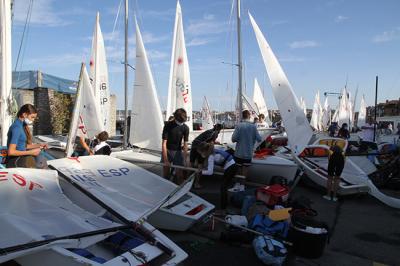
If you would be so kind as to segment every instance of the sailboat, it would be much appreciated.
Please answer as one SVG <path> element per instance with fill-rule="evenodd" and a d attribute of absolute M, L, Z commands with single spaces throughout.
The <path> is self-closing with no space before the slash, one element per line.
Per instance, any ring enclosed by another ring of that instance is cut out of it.
<path fill-rule="evenodd" d="M 357 127 L 360 128 L 366 124 L 366 106 L 364 94 L 361 99 L 360 108 L 357 121 Z"/>
<path fill-rule="evenodd" d="M 89 75 L 93 89 L 94 95 L 96 99 L 100 106 L 100 111 L 102 123 L 105 130 L 110 133 L 111 132 L 110 109 L 110 95 L 108 79 L 108 70 L 105 49 L 104 41 L 102 33 L 100 26 L 100 16 L 98 11 L 97 13 L 95 26 L 92 41 L 92 48 L 90 60 L 90 71 Z"/>
<path fill-rule="evenodd" d="M 161 136 L 163 124 L 161 113 L 161 109 L 156 95 L 156 91 L 151 71 L 143 41 L 139 27 L 136 21 L 136 62 L 135 67 L 136 71 L 134 84 L 134 92 L 132 120 L 130 134 L 131 143 L 141 148 L 113 152 L 110 156 L 132 163 L 159 163 L 161 155 Z M 162 207 L 149 217 L 149 221 L 158 228 L 181 231 L 185 231 L 214 208 L 214 206 L 194 194 L 189 192 L 191 188 L 191 184 L 181 188 L 181 197 L 174 200 L 178 202 L 170 202 L 170 205 Z M 203 206 L 195 216 L 181 212 L 186 208 L 194 208 L 199 206 Z M 171 186 L 178 188 L 175 184 L 158 177 L 161 180 L 166 182 Z M 152 176 L 152 173 L 146 171 L 146 175 Z M 132 188 L 133 192 L 136 189 Z"/>
<path fill-rule="evenodd" d="M 170 73 L 168 91 L 168 98 L 166 114 L 166 120 L 179 108 L 183 108 L 187 113 L 188 121 L 185 122 L 191 132 L 193 130 L 192 109 L 192 93 L 190 75 L 188 59 L 186 49 L 183 25 L 182 11 L 179 1 L 177 3 L 173 39 L 171 61 Z"/>
<path fill-rule="evenodd" d="M 318 91 L 315 97 L 311 119 L 310 125 L 317 131 L 323 131 L 321 123 L 322 117 L 322 109 L 320 101 L 320 96 L 319 91 Z"/>
<path fill-rule="evenodd" d="M 322 113 L 322 117 L 321 122 L 322 128 L 323 130 L 327 130 L 329 124 L 331 119 L 331 110 L 330 106 L 328 102 L 328 98 L 326 97 L 325 99 L 323 108 Z"/>
<path fill-rule="evenodd" d="M 208 102 L 206 97 L 204 96 L 201 112 L 202 129 L 205 130 L 212 129 L 214 125 L 214 123 L 212 117 L 212 113 Z"/>
<path fill-rule="evenodd" d="M 300 105 L 303 110 L 304 113 L 307 117 L 307 109 L 305 101 L 303 97 L 300 97 Z"/>
<path fill-rule="evenodd" d="M 288 137 L 288 141 L 292 151 L 292 155 L 294 159 L 310 179 L 322 187 L 326 187 L 327 177 L 327 170 L 328 156 L 330 147 L 327 145 L 341 145 L 344 149 L 348 142 L 342 139 L 338 140 L 327 138 L 324 140 L 319 140 L 317 144 L 309 145 L 312 135 L 311 128 L 285 74 L 271 48 L 254 19 L 249 13 L 250 20 L 253 27 L 260 50 L 272 87 L 273 93 L 285 125 Z M 400 208 L 400 199 L 391 197 L 380 192 L 371 181 L 363 170 L 350 160 L 346 160 L 345 167 L 341 176 L 341 180 L 338 193 L 342 195 L 366 192 L 389 206 L 396 208 Z"/>

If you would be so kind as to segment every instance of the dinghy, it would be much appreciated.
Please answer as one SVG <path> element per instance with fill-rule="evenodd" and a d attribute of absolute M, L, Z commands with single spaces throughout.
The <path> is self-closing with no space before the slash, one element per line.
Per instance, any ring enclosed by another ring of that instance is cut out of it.
<path fill-rule="evenodd" d="M 214 125 L 214 122 L 212 118 L 212 113 L 208 102 L 206 97 L 204 96 L 201 112 L 201 116 L 202 128 L 204 130 L 212 129 Z"/>
<path fill-rule="evenodd" d="M 309 178 L 321 186 L 326 187 L 326 174 L 323 170 L 327 168 L 329 146 L 323 145 L 312 145 L 308 146 L 312 136 L 311 128 L 295 94 L 292 89 L 290 84 L 277 59 L 267 41 L 252 16 L 249 14 L 250 20 L 254 30 L 261 53 L 272 87 L 273 93 L 285 125 L 288 137 L 288 141 L 292 151 L 293 158 L 306 173 Z M 381 193 L 369 179 L 366 173 L 350 160 L 346 160 L 342 183 L 339 190 L 341 194 L 352 194 L 366 191 L 371 195 L 391 207 L 400 208 L 400 200 Z M 345 88 L 340 109 L 344 110 L 348 109 L 346 89 Z M 349 117 L 348 113 L 342 112 L 339 116 L 339 121 L 348 121 Z"/>
<path fill-rule="evenodd" d="M 101 198 L 116 211 L 129 220 L 136 219 L 143 217 L 147 218 L 150 224 L 159 228 L 170 230 L 185 231 L 201 219 L 215 207 L 211 204 L 190 192 L 193 181 L 192 177 L 183 186 L 179 187 L 171 182 L 140 167 L 130 163 L 108 156 L 94 155 L 96 156 L 84 156 L 74 160 L 66 158 L 49 161 L 49 166 L 79 185 L 90 191 L 95 195 Z M 76 191 L 69 188 L 63 188 L 67 196 L 75 199 L 76 204 L 99 215 L 101 210 L 92 205 L 86 207 L 86 200 L 77 198 Z M 153 210 L 149 213 L 141 213 L 144 209 L 154 205 L 160 202 L 159 209 Z"/>
<path fill-rule="evenodd" d="M 15 168 L 4 170 L 0 173 L 0 197 L 3 202 L 9 202 L 0 206 L 1 216 L 0 263 L 14 259 L 18 264 L 23 266 L 88 265 L 98 266 L 103 265 L 139 265 L 156 260 L 161 260 L 160 264 L 173 265 L 180 263 L 187 257 L 186 253 L 149 224 L 144 223 L 142 228 L 133 230 L 133 223 L 126 224 L 93 214 L 76 205 L 63 193 L 62 186 L 56 171 L 32 169 Z M 129 250 L 123 250 L 112 245 L 117 243 L 112 239 L 125 237 L 130 241 Z M 146 211 L 150 212 L 157 204 L 153 206 L 149 205 Z M 158 244 L 150 239 L 159 240 Z"/>

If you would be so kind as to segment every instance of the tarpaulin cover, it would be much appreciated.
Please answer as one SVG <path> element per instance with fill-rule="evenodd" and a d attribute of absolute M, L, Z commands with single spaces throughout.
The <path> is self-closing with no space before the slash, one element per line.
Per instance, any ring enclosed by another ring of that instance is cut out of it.
<path fill-rule="evenodd" d="M 169 204 L 178 199 L 190 189 L 191 185 L 190 183 L 169 199 L 170 194 L 176 191 L 178 186 L 142 168 L 130 163 L 108 156 L 97 155 L 93 156 L 84 156 L 77 158 L 67 158 L 48 161 L 48 164 L 65 175 L 94 196 L 130 221 L 136 221 L 150 214 L 162 205 L 166 205 L 164 201 L 168 199 Z"/>
<path fill-rule="evenodd" d="M 89 213 L 83 210 L 74 204 L 63 194 L 58 182 L 57 171 L 48 170 L 13 168 L 15 169 L 1 169 L 0 174 L 0 249 L 36 241 L 44 240 L 103 229 L 114 227 L 119 225 Z"/>

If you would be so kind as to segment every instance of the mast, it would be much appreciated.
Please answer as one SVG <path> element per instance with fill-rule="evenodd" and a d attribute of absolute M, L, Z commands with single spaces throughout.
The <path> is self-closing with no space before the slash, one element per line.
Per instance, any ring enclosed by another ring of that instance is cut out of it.
<path fill-rule="evenodd" d="M 124 124 L 123 145 L 123 149 L 127 149 L 127 143 L 128 123 L 128 72 L 128 0 L 125 0 L 125 45 L 124 66 L 124 97 L 125 95 L 124 104 Z"/>
<path fill-rule="evenodd" d="M 376 76 L 375 96 L 375 100 L 374 117 L 374 143 L 376 140 L 376 135 L 377 123 L 376 119 L 377 121 L 377 103 L 378 87 L 378 76 Z"/>
<path fill-rule="evenodd" d="M 238 109 L 239 113 L 238 118 L 239 116 L 239 122 L 242 118 L 242 97 L 243 93 L 242 88 L 243 88 L 242 71 L 242 60 L 241 39 L 241 23 L 240 4 L 240 0 L 237 0 L 237 29 L 238 49 L 238 99 Z"/>

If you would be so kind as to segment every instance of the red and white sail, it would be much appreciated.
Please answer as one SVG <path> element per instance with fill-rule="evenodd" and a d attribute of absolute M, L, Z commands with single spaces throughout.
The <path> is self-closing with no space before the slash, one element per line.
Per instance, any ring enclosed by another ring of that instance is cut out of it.
<path fill-rule="evenodd" d="M 189 66 L 185 43 L 182 14 L 180 3 L 178 0 L 177 4 L 175 22 L 172 50 L 170 74 L 169 80 L 167 108 L 166 115 L 166 120 L 173 114 L 176 109 L 183 108 L 187 113 L 188 120 L 186 123 L 191 131 L 193 129 L 192 112 L 192 91 L 191 86 Z"/>
<path fill-rule="evenodd" d="M 99 19 L 99 13 L 97 13 L 95 26 L 93 35 L 92 44 L 92 49 L 90 61 L 90 78 L 93 88 L 94 95 L 99 106 L 102 122 L 106 131 L 110 133 L 111 129 L 110 112 L 110 95 L 108 77 L 108 70 L 106 58 L 105 48 L 104 41 L 100 26 Z"/>
<path fill-rule="evenodd" d="M 104 131 L 104 125 L 101 116 L 100 111 L 97 100 L 94 95 L 89 76 L 86 69 L 85 64 L 82 64 L 80 77 L 76 97 L 73 114 L 71 122 L 67 145 L 66 152 L 67 157 L 71 156 L 73 152 L 75 140 L 77 136 L 81 136 L 85 138 L 92 139 L 100 132 Z"/>

